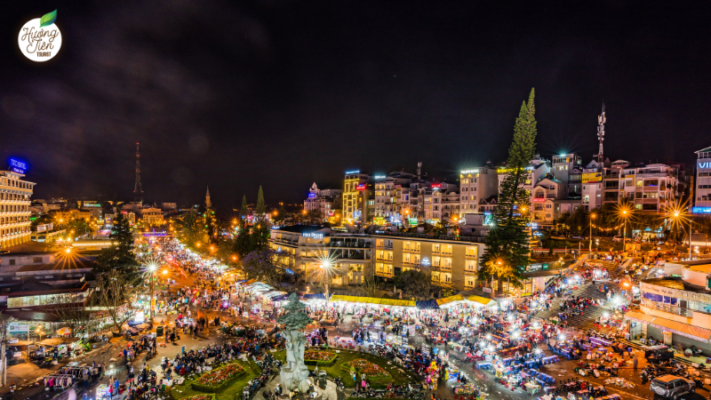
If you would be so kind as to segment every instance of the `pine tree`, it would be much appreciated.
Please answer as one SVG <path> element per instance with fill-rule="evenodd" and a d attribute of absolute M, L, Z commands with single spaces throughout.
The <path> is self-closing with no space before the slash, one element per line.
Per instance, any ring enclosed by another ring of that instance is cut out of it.
<path fill-rule="evenodd" d="M 127 277 L 134 277 L 138 272 L 138 263 L 135 257 L 134 250 L 134 240 L 130 228 L 128 220 L 120 211 L 114 223 L 114 228 L 110 236 L 110 238 L 115 240 L 115 244 L 109 248 L 102 251 L 96 260 L 96 266 L 95 270 L 100 273 L 106 273 L 112 271 L 116 271 L 120 274 Z"/>
<path fill-rule="evenodd" d="M 536 125 L 534 99 L 534 91 L 532 88 L 528 101 L 523 103 L 515 123 L 513 139 L 509 152 L 507 171 L 501 186 L 497 204 L 494 211 L 494 225 L 486 238 L 487 246 L 481 261 L 483 267 L 479 272 L 480 279 L 488 279 L 494 277 L 500 280 L 505 279 L 518 286 L 521 278 L 521 268 L 529 264 L 529 235 L 527 225 L 528 219 L 522 210 L 529 208 L 528 199 L 529 194 L 522 186 L 529 173 L 526 169 L 535 152 Z"/>
<path fill-rule="evenodd" d="M 246 197 L 246 195 L 243 195 L 242 203 L 240 209 L 240 219 L 242 219 L 246 218 L 248 211 L 248 205 Z"/>
<path fill-rule="evenodd" d="M 256 206 L 256 212 L 258 216 L 263 216 L 266 212 L 263 190 L 261 185 L 260 185 L 258 193 L 257 201 Z"/>

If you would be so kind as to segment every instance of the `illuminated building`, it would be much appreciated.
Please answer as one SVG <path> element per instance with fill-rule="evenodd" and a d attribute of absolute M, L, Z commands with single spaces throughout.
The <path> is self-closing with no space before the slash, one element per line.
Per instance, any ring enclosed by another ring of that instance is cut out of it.
<path fill-rule="evenodd" d="M 401 219 L 403 202 L 402 199 L 403 187 L 407 189 L 412 181 L 417 177 L 414 174 L 405 172 L 393 172 L 388 175 L 375 175 L 374 194 L 374 222 L 378 225 L 382 226 L 388 223 L 392 223 Z M 406 195 L 406 205 L 409 200 L 409 195 Z"/>
<path fill-rule="evenodd" d="M 444 216 L 444 199 L 447 199 L 447 219 L 451 218 L 453 210 L 458 211 L 454 216 L 458 221 L 459 199 L 459 194 L 457 191 L 457 185 L 443 182 L 430 184 L 430 187 L 423 187 L 420 191 L 421 196 L 419 196 L 424 202 L 423 206 L 424 218 L 428 223 L 435 224 L 442 221 Z"/>
<path fill-rule="evenodd" d="M 460 205 L 459 209 L 460 217 L 464 217 L 467 214 L 473 214 L 482 212 L 479 206 L 482 200 L 491 198 L 491 196 L 498 195 L 499 185 L 499 179 L 496 169 L 489 165 L 481 167 L 464 170 L 460 171 L 460 182 L 461 186 L 460 197 Z"/>
<path fill-rule="evenodd" d="M 696 174 L 695 185 L 690 192 L 694 197 L 694 207 L 693 212 L 696 214 L 711 214 L 711 147 L 706 148 L 695 152 L 697 155 Z"/>
<path fill-rule="evenodd" d="M 143 224 L 146 226 L 160 226 L 165 224 L 162 210 L 155 208 L 147 208 L 142 210 L 142 214 Z"/>
<path fill-rule="evenodd" d="M 11 170 L 4 171 L 0 171 L 0 248 L 6 248 L 31 241 L 30 216 L 31 212 L 29 209 L 31 202 L 30 198 L 33 193 L 34 183 L 23 180 L 25 170 L 17 166 L 12 166 L 13 161 L 19 165 L 25 166 L 25 164 L 11 159 Z"/>
<path fill-rule="evenodd" d="M 610 169 L 605 169 L 603 177 L 603 203 L 618 203 L 626 200 L 634 205 L 635 209 L 640 211 L 657 212 L 664 212 L 666 207 L 678 198 L 678 170 L 665 164 L 652 164 L 636 167 L 630 167 L 628 162 L 620 160 L 612 163 Z"/>
<path fill-rule="evenodd" d="M 366 174 L 361 174 L 359 170 L 346 171 L 344 180 L 343 201 L 343 224 L 362 223 L 369 222 L 368 218 L 369 212 L 369 201 L 374 201 L 371 197 L 373 192 L 372 177 Z"/>
<path fill-rule="evenodd" d="M 339 189 L 319 189 L 315 182 L 309 190 L 308 198 L 304 200 L 304 209 L 308 212 L 313 211 L 317 211 L 321 214 L 322 222 L 335 215 L 335 211 L 339 205 L 343 191 Z"/>

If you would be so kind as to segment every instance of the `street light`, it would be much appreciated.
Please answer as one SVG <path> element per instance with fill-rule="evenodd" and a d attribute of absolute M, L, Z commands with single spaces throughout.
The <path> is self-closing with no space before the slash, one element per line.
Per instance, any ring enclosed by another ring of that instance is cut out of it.
<path fill-rule="evenodd" d="M 326 300 L 328 301 L 329 296 L 328 281 L 328 277 L 330 266 L 330 261 L 326 260 L 324 260 L 324 261 L 321 265 L 321 267 L 323 274 L 324 283 L 326 291 Z"/>
<path fill-rule="evenodd" d="M 633 210 L 629 204 L 620 204 L 617 209 L 618 215 L 618 220 L 624 220 L 623 243 L 623 253 L 626 249 L 626 225 L 628 220 L 631 216 Z"/>
<path fill-rule="evenodd" d="M 592 253 L 592 243 L 593 239 L 592 232 L 593 222 L 596 218 L 598 216 L 594 213 L 591 213 L 590 216 L 590 238 L 589 257 Z"/>
<path fill-rule="evenodd" d="M 152 263 L 148 265 L 148 270 L 151 274 L 150 297 L 150 317 L 152 321 L 154 314 L 154 274 L 157 269 L 157 265 L 154 263 Z"/>

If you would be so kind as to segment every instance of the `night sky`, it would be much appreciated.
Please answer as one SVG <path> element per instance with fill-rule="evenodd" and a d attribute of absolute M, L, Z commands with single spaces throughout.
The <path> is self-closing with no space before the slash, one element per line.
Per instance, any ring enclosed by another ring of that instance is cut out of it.
<path fill-rule="evenodd" d="M 35 198 L 62 196 L 129 200 L 133 189 L 135 142 L 141 142 L 145 200 L 200 203 L 209 184 L 213 203 L 225 210 L 239 204 L 244 193 L 254 203 L 259 184 L 263 185 L 267 203 L 302 201 L 313 181 L 324 187 L 341 187 L 344 170 L 357 168 L 373 173 L 415 169 L 419 160 L 432 178 L 455 177 L 460 169 L 505 160 L 515 117 L 532 86 L 537 90 L 538 150 L 547 158 L 562 151 L 578 151 L 587 163 L 597 150 L 596 121 L 603 100 L 608 108 L 606 152 L 612 160 L 694 162 L 694 151 L 711 145 L 711 31 L 709 3 L 628 1 L 505 2 L 283 1 L 277 0 L 230 2 L 190 1 L 4 2 L 0 16 L 0 129 L 3 157 L 20 156 L 30 163 L 27 179 L 38 183 Z M 33 63 L 20 54 L 16 40 L 23 23 L 56 9 L 63 40 L 60 54 L 48 63 Z"/>

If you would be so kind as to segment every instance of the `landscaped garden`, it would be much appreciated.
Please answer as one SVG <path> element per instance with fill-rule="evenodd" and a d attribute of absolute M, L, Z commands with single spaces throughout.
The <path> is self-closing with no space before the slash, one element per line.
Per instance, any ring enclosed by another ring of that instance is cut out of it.
<path fill-rule="evenodd" d="M 213 393 L 219 391 L 232 381 L 232 380 L 246 371 L 237 363 L 230 363 L 208 372 L 200 376 L 199 378 L 192 382 L 192 388 L 200 391 Z"/>
<path fill-rule="evenodd" d="M 386 359 L 366 353 L 347 350 L 341 350 L 329 349 L 326 351 L 308 350 L 304 353 L 305 363 L 311 369 L 317 368 L 324 371 L 332 378 L 340 377 L 346 387 L 352 388 L 356 386 L 351 373 L 351 366 L 357 373 L 358 384 L 360 381 L 361 372 L 367 375 L 366 379 L 373 388 L 384 388 L 391 382 L 396 385 L 403 385 L 413 381 L 419 381 L 419 378 L 403 367 L 392 361 L 389 365 Z M 307 356 L 308 352 L 321 352 L 332 353 L 338 356 L 337 361 L 331 365 L 308 365 Z M 276 358 L 284 362 L 286 358 L 284 350 L 275 353 Z"/>
<path fill-rule="evenodd" d="M 304 352 L 304 363 L 307 365 L 332 366 L 335 362 L 338 357 L 338 354 L 332 352 L 324 351 L 314 351 L 310 350 Z"/>
<path fill-rule="evenodd" d="M 170 389 L 170 394 L 173 400 L 231 400 L 241 396 L 242 390 L 249 380 L 261 374 L 261 369 L 251 359 L 249 362 L 237 361 L 233 361 L 213 369 L 193 378 L 186 378 L 182 384 L 174 386 Z"/>
<path fill-rule="evenodd" d="M 357 359 L 349 362 L 340 364 L 340 368 L 345 371 L 350 373 L 352 375 L 360 376 L 364 373 L 371 384 L 376 383 L 389 383 L 392 379 L 391 375 L 384 369 L 378 365 L 370 361 L 363 359 Z"/>

